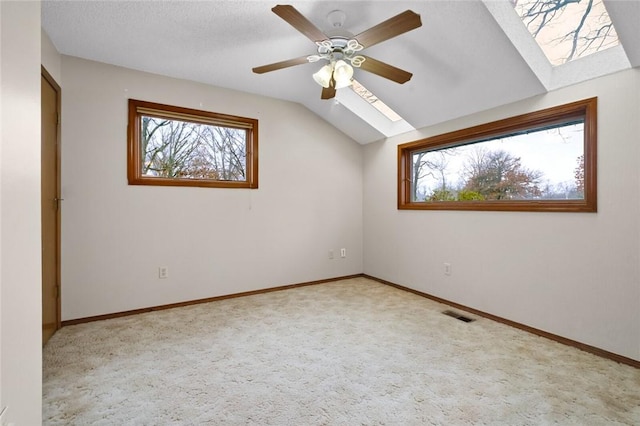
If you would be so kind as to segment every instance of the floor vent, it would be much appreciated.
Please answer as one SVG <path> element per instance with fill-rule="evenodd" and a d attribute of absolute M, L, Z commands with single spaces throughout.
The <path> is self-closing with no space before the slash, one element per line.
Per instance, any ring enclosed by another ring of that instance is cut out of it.
<path fill-rule="evenodd" d="M 449 310 L 447 310 L 442 312 L 442 313 L 446 315 L 467 323 L 475 321 L 475 319 L 470 318 L 453 311 Z"/>

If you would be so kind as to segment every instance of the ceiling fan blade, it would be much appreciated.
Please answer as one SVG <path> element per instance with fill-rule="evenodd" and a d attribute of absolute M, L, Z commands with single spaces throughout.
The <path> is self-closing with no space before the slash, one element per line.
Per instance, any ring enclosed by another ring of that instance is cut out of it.
<path fill-rule="evenodd" d="M 404 33 L 419 27 L 422 25 L 420 15 L 410 10 L 406 11 L 393 17 L 359 34 L 354 37 L 360 44 L 366 48 Z"/>
<path fill-rule="evenodd" d="M 297 58 L 283 61 L 271 64 L 256 67 L 252 69 L 254 73 L 260 74 L 281 69 L 289 67 L 306 63 L 309 63 L 307 56 Z"/>
<path fill-rule="evenodd" d="M 323 86 L 321 97 L 321 99 L 325 100 L 334 98 L 336 94 L 336 90 L 334 87 L 330 86 L 331 87 L 325 88 Z"/>
<path fill-rule="evenodd" d="M 369 57 L 365 56 L 365 60 L 361 63 L 360 69 L 376 74 L 380 76 L 396 82 L 402 84 L 410 80 L 412 76 L 412 73 L 406 71 Z"/>
<path fill-rule="evenodd" d="M 329 39 L 326 35 L 292 6 L 290 5 L 278 5 L 272 8 L 273 12 L 299 31 L 312 41 L 317 42 Z"/>

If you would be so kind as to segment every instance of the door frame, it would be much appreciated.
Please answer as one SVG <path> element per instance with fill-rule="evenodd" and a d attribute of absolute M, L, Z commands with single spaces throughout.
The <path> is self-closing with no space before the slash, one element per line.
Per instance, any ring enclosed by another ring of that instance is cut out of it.
<path fill-rule="evenodd" d="M 57 115 L 56 138 L 56 197 L 61 200 L 61 108 L 61 88 L 45 67 L 41 65 L 41 75 L 50 85 L 54 90 L 56 94 L 56 109 Z M 56 301 L 56 330 L 61 329 L 61 295 L 62 291 L 61 274 L 61 210 L 60 201 L 58 201 L 56 213 L 56 251 L 55 255 L 57 296 Z"/>

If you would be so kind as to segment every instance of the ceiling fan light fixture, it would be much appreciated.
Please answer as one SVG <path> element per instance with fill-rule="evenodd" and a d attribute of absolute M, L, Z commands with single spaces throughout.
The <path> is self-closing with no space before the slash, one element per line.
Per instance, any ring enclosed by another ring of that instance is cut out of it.
<path fill-rule="evenodd" d="M 351 80 L 353 76 L 353 68 L 349 64 L 342 60 L 338 60 L 335 64 L 333 74 L 335 82 L 335 88 L 337 89 L 347 87 L 351 85 Z"/>
<path fill-rule="evenodd" d="M 313 78 L 315 82 L 325 88 L 329 88 L 331 81 L 333 70 L 332 64 L 328 64 L 323 66 L 319 71 L 313 74 Z"/>

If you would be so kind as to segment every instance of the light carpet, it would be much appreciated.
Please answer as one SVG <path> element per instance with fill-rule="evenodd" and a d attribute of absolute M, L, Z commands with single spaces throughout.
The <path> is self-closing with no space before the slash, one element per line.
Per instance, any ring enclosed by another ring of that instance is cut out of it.
<path fill-rule="evenodd" d="M 364 278 L 341 281 L 66 327 L 56 334 L 44 348 L 43 417 L 46 425 L 549 425 L 640 425 L 640 371 L 483 318 L 468 324 L 442 314 L 447 306 Z"/>

